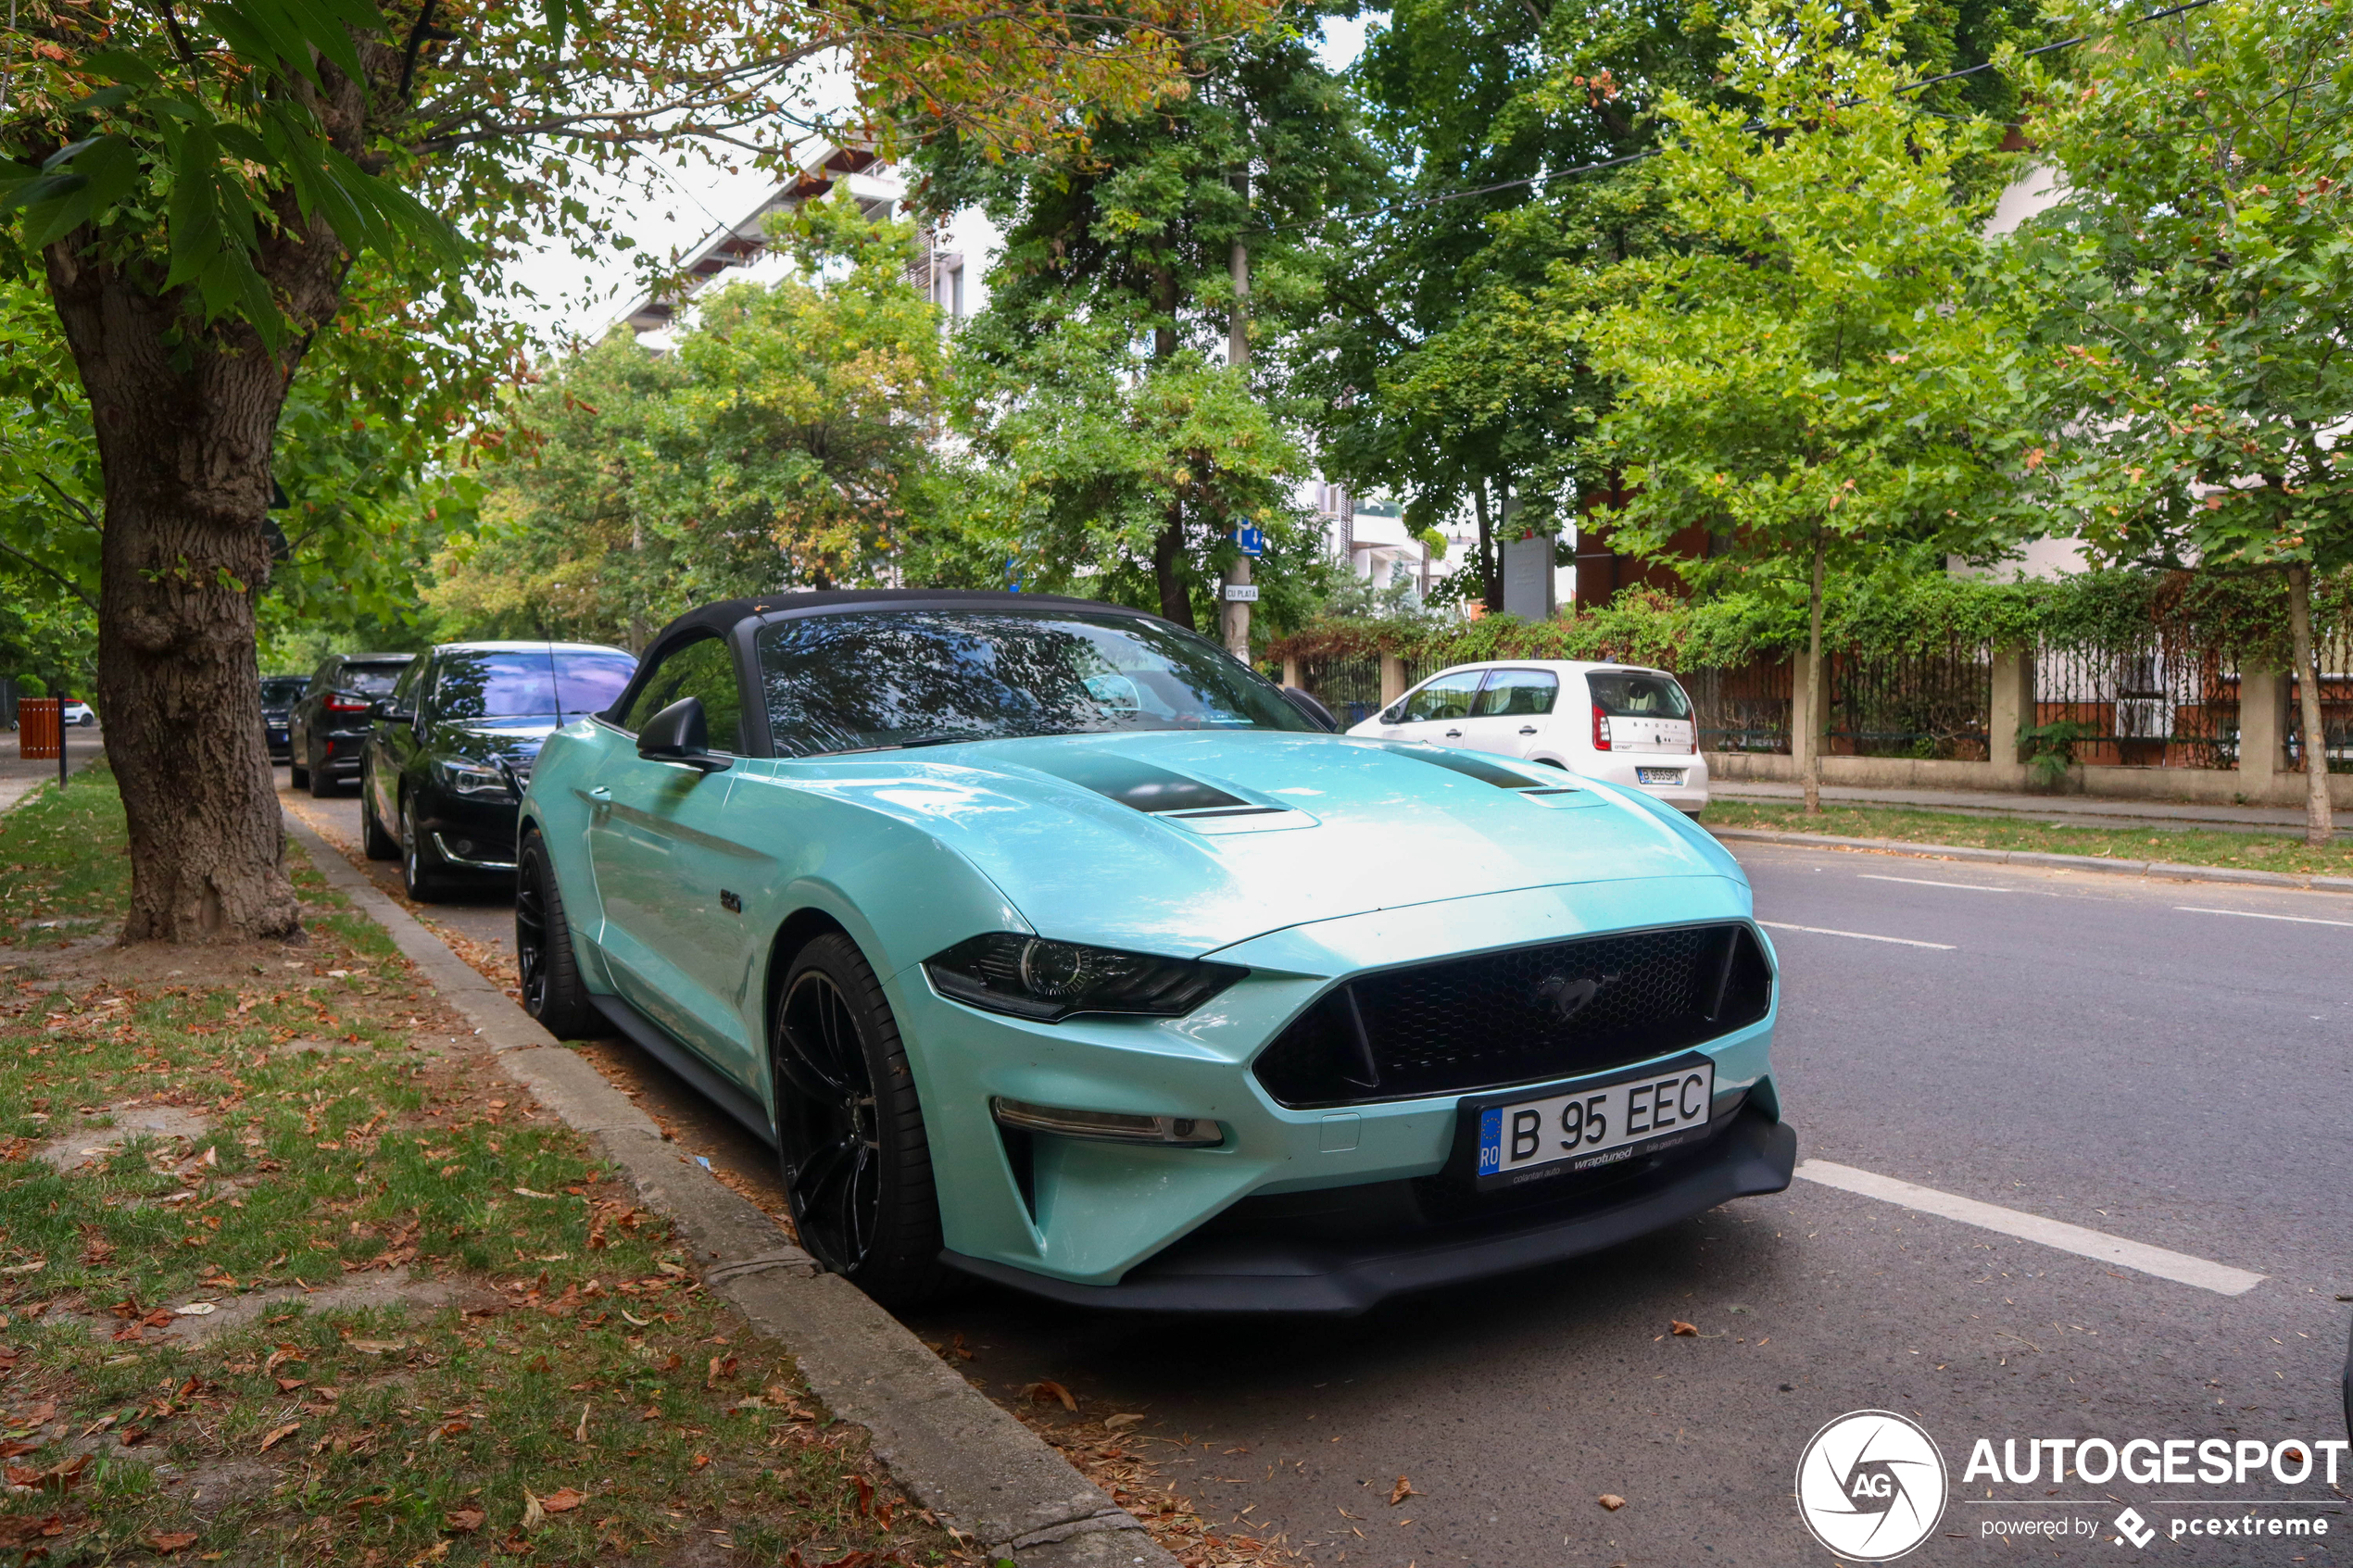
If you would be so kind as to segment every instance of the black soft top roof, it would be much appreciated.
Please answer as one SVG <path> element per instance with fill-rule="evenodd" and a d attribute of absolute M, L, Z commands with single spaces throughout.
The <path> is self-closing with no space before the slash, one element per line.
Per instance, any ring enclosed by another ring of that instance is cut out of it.
<path fill-rule="evenodd" d="M 698 608 L 674 620 L 646 646 L 648 656 L 691 633 L 726 634 L 745 620 L 762 615 L 836 608 L 908 607 L 999 608 L 1023 609 L 1053 608 L 1124 614 L 1157 619 L 1149 612 L 1101 601 L 1038 594 L 941 589 L 882 589 L 862 590 L 792 591 L 760 596 L 719 601 Z"/>

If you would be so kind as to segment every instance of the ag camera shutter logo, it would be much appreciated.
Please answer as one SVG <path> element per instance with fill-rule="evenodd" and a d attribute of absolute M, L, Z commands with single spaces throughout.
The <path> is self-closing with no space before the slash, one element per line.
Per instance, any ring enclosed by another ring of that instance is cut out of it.
<path fill-rule="evenodd" d="M 1940 1450 L 1921 1426 L 1899 1415 L 1882 1411 L 1859 1411 L 1839 1417 L 1822 1427 L 1806 1445 L 1797 1468 L 1796 1495 L 1800 1515 L 1812 1536 L 1835 1556 L 1856 1562 L 1883 1562 L 1905 1555 L 1933 1533 L 1948 1500 L 1947 1474 Z"/>

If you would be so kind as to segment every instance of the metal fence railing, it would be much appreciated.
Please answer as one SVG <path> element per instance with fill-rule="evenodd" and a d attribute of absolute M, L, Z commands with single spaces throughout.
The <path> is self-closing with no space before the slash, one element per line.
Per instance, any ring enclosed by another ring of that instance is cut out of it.
<path fill-rule="evenodd" d="M 2154 631 L 2139 643 L 2121 646 L 2045 643 L 2035 649 L 2033 725 L 2069 721 L 2091 732 L 2072 744 L 2076 761 L 2091 764 L 2228 769 L 2238 765 L 2240 689 L 2235 663 L 2210 649 L 2173 641 Z"/>
<path fill-rule="evenodd" d="M 1828 714 L 1825 754 L 1981 761 L 1991 759 L 1992 650 L 1990 645 L 1956 640 L 1943 647 L 1912 654 L 1857 655 L 1839 652 L 1825 656 Z"/>
<path fill-rule="evenodd" d="M 1731 669 L 1696 669 L 1679 672 L 1678 678 L 1693 702 L 1702 751 L 1790 754 L 1793 706 L 1793 666 L 1787 662 L 1756 662 Z"/>
<path fill-rule="evenodd" d="M 1301 671 L 1303 687 L 1329 709 L 1344 731 L 1370 717 L 1381 708 L 1380 659 L 1377 656 L 1330 657 L 1303 659 Z"/>
<path fill-rule="evenodd" d="M 2353 628 L 2339 628 L 2322 638 L 2316 652 L 2320 668 L 2319 692 L 2328 772 L 2336 773 L 2353 772 Z M 2293 672 L 2287 681 L 2288 697 L 2284 732 L 2284 764 L 2290 771 L 2304 771 L 2300 679 Z"/>

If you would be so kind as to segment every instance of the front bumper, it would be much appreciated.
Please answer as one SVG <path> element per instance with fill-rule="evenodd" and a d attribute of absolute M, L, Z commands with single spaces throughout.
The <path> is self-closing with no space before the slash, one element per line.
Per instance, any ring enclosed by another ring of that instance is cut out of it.
<path fill-rule="evenodd" d="M 512 874 L 515 865 L 519 805 L 513 800 L 475 800 L 451 796 L 435 787 L 423 792 L 417 801 L 420 829 L 431 835 L 436 854 L 453 870 L 488 874 Z"/>
<path fill-rule="evenodd" d="M 1396 1295 L 1465 1283 L 1595 1253 L 1687 1219 L 1734 1198 L 1783 1191 L 1792 1182 L 1798 1143 L 1794 1130 L 1747 1102 L 1720 1119 L 1724 1125 L 1700 1145 L 1657 1156 L 1636 1170 L 1615 1169 L 1590 1178 L 1566 1178 L 1558 1195 L 1484 1211 L 1458 1203 L 1437 1181 L 1380 1183 L 1245 1201 L 1107 1286 L 1081 1285 L 949 1251 L 941 1261 L 972 1274 L 1067 1304 L 1139 1311 L 1354 1314 Z"/>
<path fill-rule="evenodd" d="M 950 1262 L 1032 1288 L 1078 1287 L 1075 1299 L 1095 1300 L 1170 1256 L 1228 1213 L 1305 1194 L 1335 1194 L 1445 1176 L 1455 1159 L 1456 1094 L 1296 1109 L 1277 1104 L 1250 1070 L 1260 1050 L 1340 977 L 1473 951 L 1658 925 L 1748 919 L 1747 889 L 1731 877 L 1685 875 L 1535 888 L 1369 912 L 1273 932 L 1211 955 L 1250 968 L 1252 975 L 1185 1019 L 1077 1017 L 1050 1025 L 975 1010 L 937 996 L 914 964 L 885 981 L 923 1096 Z M 994 1097 L 1049 1106 L 1217 1120 L 1226 1140 L 1214 1148 L 1126 1146 L 1048 1135 L 1007 1138 L 986 1110 Z M 1743 1096 L 1778 1114 L 1769 1065 L 1770 1015 L 1697 1047 L 1715 1060 L 1718 1116 L 1730 1115 Z M 1278 1310 L 1350 1311 L 1369 1286 L 1331 1286 L 1322 1306 Z M 1298 1298 L 1269 1286 L 1269 1298 Z"/>

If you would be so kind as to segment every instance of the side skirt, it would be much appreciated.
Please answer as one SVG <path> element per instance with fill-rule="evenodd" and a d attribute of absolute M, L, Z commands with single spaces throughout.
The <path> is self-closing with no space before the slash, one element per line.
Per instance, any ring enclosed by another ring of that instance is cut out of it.
<path fill-rule="evenodd" d="M 771 1148 L 777 1142 L 766 1112 L 758 1100 L 711 1070 L 700 1059 L 623 999 L 614 996 L 591 994 L 592 1002 L 615 1028 L 741 1123 Z"/>

